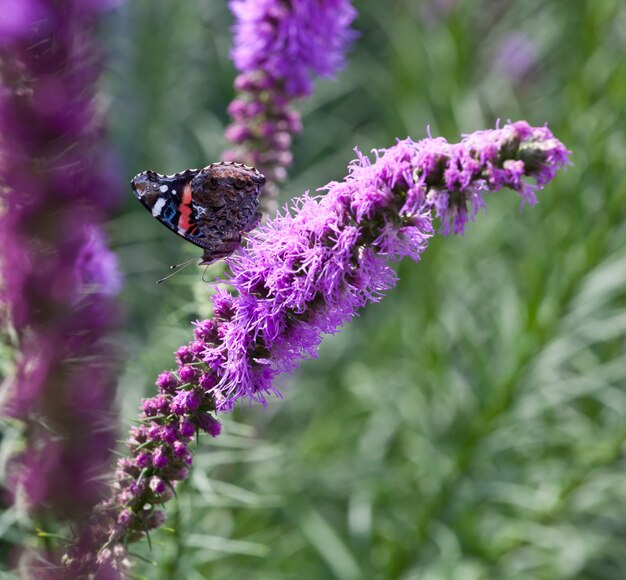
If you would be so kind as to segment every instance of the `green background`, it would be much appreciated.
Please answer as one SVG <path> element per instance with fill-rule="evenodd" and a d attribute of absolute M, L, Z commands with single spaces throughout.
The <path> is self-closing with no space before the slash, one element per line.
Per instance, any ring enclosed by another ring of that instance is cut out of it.
<path fill-rule="evenodd" d="M 305 128 L 294 144 L 295 161 L 282 192 L 282 201 L 344 176 L 355 146 L 364 151 L 391 145 L 397 137 L 424 138 L 426 128 L 455 142 L 460 134 L 494 126 L 497 118 L 548 125 L 573 152 L 573 165 L 544 190 L 539 206 L 519 210 L 519 198 L 507 190 L 493 196 L 463 237 L 435 237 L 420 264 L 406 261 L 396 266 L 400 281 L 381 303 L 370 306 L 338 334 L 324 340 L 318 360 L 303 363 L 301 371 L 278 381 L 285 398 L 273 400 L 267 409 L 245 405 L 223 418 L 224 436 L 201 439 L 192 476 L 169 507 L 168 528 L 152 534 L 152 551 L 146 544 L 132 548 L 157 564 L 138 562 L 134 572 L 147 578 L 284 579 L 620 579 L 626 577 L 625 377 L 626 163 L 626 5 L 619 0 L 399 1 L 357 1 L 359 37 L 338 79 L 317 81 L 314 97 L 299 104 Z M 231 18 L 224 2 L 131 0 L 106 16 L 102 37 L 108 60 L 101 93 L 126 182 L 145 168 L 169 173 L 214 162 L 227 145 L 223 135 L 235 72 L 229 59 Z M 210 288 L 201 281 L 201 270 L 189 270 L 156 287 L 170 264 L 199 253 L 148 216 L 127 190 L 118 216 L 107 228 L 122 262 L 127 284 L 120 300 L 126 313 L 120 336 L 127 358 L 118 395 L 126 426 L 159 372 L 173 365 L 172 351 L 192 337 L 189 322 L 210 312 Z M 503 44 L 514 34 L 526 38 L 536 59 L 522 77 L 512 78 L 513 64 L 530 53 L 520 50 L 504 64 L 499 57 Z"/>

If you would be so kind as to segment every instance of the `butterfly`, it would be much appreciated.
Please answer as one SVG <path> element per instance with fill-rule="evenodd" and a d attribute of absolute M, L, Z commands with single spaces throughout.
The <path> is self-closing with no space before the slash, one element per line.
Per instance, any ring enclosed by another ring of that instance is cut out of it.
<path fill-rule="evenodd" d="M 137 198 L 152 215 L 167 227 L 190 242 L 202 248 L 203 252 L 200 264 L 210 264 L 229 255 L 239 247 L 242 234 L 252 230 L 260 223 L 261 215 L 258 210 L 260 194 L 266 179 L 256 168 L 233 162 L 216 162 L 202 169 L 189 169 L 173 175 L 162 175 L 150 170 L 141 173 L 134 177 L 131 183 L 133 192 Z"/>

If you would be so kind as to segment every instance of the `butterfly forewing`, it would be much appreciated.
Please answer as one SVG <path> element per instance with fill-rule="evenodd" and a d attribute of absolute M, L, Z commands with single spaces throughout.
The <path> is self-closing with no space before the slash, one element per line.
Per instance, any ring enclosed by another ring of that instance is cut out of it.
<path fill-rule="evenodd" d="M 193 210 L 191 186 L 191 181 L 201 170 L 188 170 L 171 176 L 162 175 L 152 171 L 146 171 L 136 176 L 131 183 L 134 194 L 152 215 L 167 227 L 189 241 L 201 247 L 206 248 L 205 237 L 197 226 Z"/>

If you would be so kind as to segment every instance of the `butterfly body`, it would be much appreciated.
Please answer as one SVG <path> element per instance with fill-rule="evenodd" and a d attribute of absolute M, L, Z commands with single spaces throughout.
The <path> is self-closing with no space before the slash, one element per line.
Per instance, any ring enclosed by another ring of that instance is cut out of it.
<path fill-rule="evenodd" d="M 131 183 L 134 194 L 152 215 L 171 230 L 204 250 L 201 264 L 209 264 L 231 254 L 240 244 L 242 234 L 253 229 L 259 224 L 261 215 L 258 211 L 259 197 L 266 178 L 254 168 L 233 162 L 218 162 L 201 169 L 190 169 L 170 176 L 148 171 L 138 174 Z"/>

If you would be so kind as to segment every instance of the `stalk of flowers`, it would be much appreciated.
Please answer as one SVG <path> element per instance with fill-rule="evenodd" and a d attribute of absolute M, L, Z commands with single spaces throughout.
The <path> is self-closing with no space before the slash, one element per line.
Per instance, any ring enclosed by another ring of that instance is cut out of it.
<path fill-rule="evenodd" d="M 77 0 L 22 0 L 0 38 L 0 231 L 3 250 L 0 262 L 2 285 L 0 297 L 7 315 L 3 322 L 13 327 L 17 338 L 14 374 L 3 383 L 2 416 L 19 420 L 24 434 L 23 450 L 13 456 L 8 465 L 8 486 L 13 501 L 24 503 L 29 515 L 49 532 L 67 524 L 77 530 L 107 491 L 103 478 L 108 470 L 115 436 L 114 398 L 116 357 L 109 339 L 118 312 L 113 299 L 122 284 L 115 257 L 108 248 L 100 225 L 113 206 L 112 192 L 119 189 L 101 138 L 102 126 L 95 99 L 95 84 L 101 69 L 93 39 L 97 13 L 106 3 Z M 35 559 L 55 560 L 55 554 L 40 552 L 27 567 L 35 578 Z"/>
<path fill-rule="evenodd" d="M 517 192 L 524 203 L 535 204 L 536 194 L 568 161 L 569 152 L 546 127 L 534 128 L 521 121 L 495 130 L 473 133 L 454 145 L 444 139 L 402 140 L 389 149 L 374 151 L 374 162 L 359 153 L 344 181 L 327 184 L 325 196 L 302 196 L 286 211 L 252 233 L 245 249 L 228 259 L 231 271 L 226 281 L 237 293 L 220 290 L 213 296 L 214 317 L 195 324 L 194 340 L 176 351 L 177 370 L 163 372 L 157 379 L 158 394 L 143 401 L 139 424 L 132 428 L 128 441 L 129 455 L 119 461 L 114 496 L 100 508 L 94 522 L 93 536 L 105 543 L 97 556 L 102 564 L 118 566 L 125 556 L 124 544 L 141 538 L 164 522 L 166 514 L 159 507 L 173 496 L 177 483 L 188 477 L 193 456 L 188 444 L 201 430 L 215 437 L 221 433 L 217 413 L 230 411 L 238 400 L 245 399 L 266 404 L 269 395 L 280 395 L 272 383 L 277 374 L 294 370 L 302 359 L 315 357 L 323 334 L 337 332 L 362 306 L 379 300 L 397 280 L 388 262 L 406 257 L 418 261 L 433 233 L 433 216 L 440 218 L 440 233 L 462 233 L 466 224 L 484 204 L 484 195 L 507 187 Z"/>
<path fill-rule="evenodd" d="M 262 208 L 265 213 L 274 213 L 278 194 L 278 184 L 285 181 L 292 159 L 291 146 L 293 137 L 301 130 L 300 114 L 291 106 L 294 100 L 309 96 L 313 90 L 312 80 L 315 76 L 332 77 L 345 64 L 345 52 L 356 33 L 349 28 L 357 13 L 348 0 L 230 0 L 229 5 L 235 17 L 233 59 L 239 74 L 234 81 L 237 95 L 228 108 L 233 123 L 226 129 L 226 138 L 235 146 L 224 153 L 223 160 L 243 162 L 257 167 L 267 179 L 262 200 Z"/>

